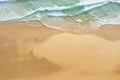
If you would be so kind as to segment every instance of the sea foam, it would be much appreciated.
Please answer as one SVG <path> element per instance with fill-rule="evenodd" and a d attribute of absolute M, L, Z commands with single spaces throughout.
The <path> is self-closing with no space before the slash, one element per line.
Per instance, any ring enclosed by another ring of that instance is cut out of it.
<path fill-rule="evenodd" d="M 26 21 L 37 20 L 44 25 L 48 27 L 69 31 L 83 31 L 90 30 L 93 28 L 99 28 L 99 26 L 109 24 L 120 24 L 120 14 L 119 16 L 120 10 L 120 0 L 72 0 L 68 1 L 60 0 L 59 1 L 53 0 L 48 0 L 50 1 L 44 0 L 25 0 L 27 1 L 21 0 L 0 0 L 0 23 L 7 22 L 22 21 Z"/>

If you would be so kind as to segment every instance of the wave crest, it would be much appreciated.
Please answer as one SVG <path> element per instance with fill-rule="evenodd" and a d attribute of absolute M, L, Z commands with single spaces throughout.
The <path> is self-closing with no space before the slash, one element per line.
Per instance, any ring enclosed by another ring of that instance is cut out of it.
<path fill-rule="evenodd" d="M 7 3 L 1 3 L 1 2 L 5 2 L 10 1 L 12 0 L 0 0 L 0 10 L 1 11 L 0 16 L 1 17 L 0 20 L 1 24 L 2 22 L 11 21 L 24 21 L 37 20 L 44 25 L 48 27 L 64 30 L 74 31 L 78 32 L 81 31 L 90 30 L 94 28 L 95 29 L 99 28 L 101 26 L 99 25 L 112 24 L 120 24 L 119 19 L 120 21 L 120 14 L 119 16 L 120 10 L 120 1 L 118 0 L 103 0 L 93 1 L 85 0 L 78 3 L 75 3 L 78 1 L 76 0 L 75 1 L 72 5 L 58 5 L 54 4 L 54 6 L 51 2 L 51 5 L 47 6 L 43 6 L 43 4 L 39 4 L 41 0 L 39 0 L 33 1 L 29 0 L 23 3 L 21 2 L 22 3 L 17 2 L 9 4 Z"/>

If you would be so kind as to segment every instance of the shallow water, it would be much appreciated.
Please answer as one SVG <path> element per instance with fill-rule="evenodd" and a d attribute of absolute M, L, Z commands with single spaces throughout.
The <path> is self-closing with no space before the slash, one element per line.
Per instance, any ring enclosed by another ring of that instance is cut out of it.
<path fill-rule="evenodd" d="M 119 16 L 120 10 L 120 0 L 71 0 L 67 1 L 63 0 L 55 1 L 57 0 L 33 0 L 35 1 L 31 0 L 0 0 L 0 23 L 12 21 L 28 21 L 35 20 L 40 21 L 40 23 L 47 27 L 68 31 L 73 31 L 77 32 L 89 30 L 98 29 L 101 25 L 112 24 L 120 24 L 119 19 L 120 21 L 120 14 Z"/>

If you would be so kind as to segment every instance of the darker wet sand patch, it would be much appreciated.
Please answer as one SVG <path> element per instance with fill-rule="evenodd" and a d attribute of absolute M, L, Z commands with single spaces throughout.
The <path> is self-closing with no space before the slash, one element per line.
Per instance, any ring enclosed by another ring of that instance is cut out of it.
<path fill-rule="evenodd" d="M 29 39 L 33 38 L 31 39 L 35 38 L 38 39 L 39 43 L 40 42 L 51 36 L 55 34 L 58 34 L 64 32 L 64 31 L 54 29 L 46 27 L 43 25 L 40 24 L 42 23 L 35 21 L 32 21 L 28 22 L 18 22 L 6 23 L 0 24 L 0 37 L 8 36 L 7 37 L 9 38 L 10 35 L 12 38 L 19 38 L 31 40 Z M 120 39 L 120 25 L 106 25 L 102 26 L 98 29 L 96 30 L 84 31 L 76 33 L 68 31 L 68 32 L 79 35 L 86 34 L 92 34 L 106 39 L 111 41 L 115 41 Z"/>
<path fill-rule="evenodd" d="M 119 75 L 120 77 L 120 63 L 113 72 L 115 75 Z"/>
<path fill-rule="evenodd" d="M 94 31 L 86 32 L 86 35 L 87 34 L 91 34 L 102 37 L 103 38 L 107 40 L 113 41 L 120 40 L 120 25 L 107 25 L 100 27 L 100 29 Z M 85 34 L 85 33 L 81 33 L 84 34 Z"/>
<path fill-rule="evenodd" d="M 40 59 L 37 58 L 33 56 L 31 56 L 29 60 L 25 60 L 20 62 L 15 61 L 17 62 L 11 62 L 9 61 L 8 63 L 4 63 L 4 60 L 2 64 L 1 62 L 0 64 L 0 79 L 4 79 L 3 80 L 8 79 L 21 78 L 25 78 L 23 79 L 33 77 L 40 75 L 38 76 L 43 75 L 47 75 L 49 74 L 60 70 L 60 66 L 56 64 L 51 62 L 45 58 L 43 57 Z M 5 60 L 7 59 L 3 59 Z"/>
<path fill-rule="evenodd" d="M 22 22 L 24 23 L 8 23 L 0 24 L 0 58 L 0 79 L 3 80 L 15 78 L 24 78 L 29 77 L 29 78 L 34 76 L 41 75 L 46 75 L 51 73 L 54 72 L 58 71 L 60 68 L 60 66 L 56 64 L 51 62 L 45 58 L 43 57 L 39 59 L 30 54 L 31 52 L 32 47 L 34 47 L 34 43 L 37 42 L 41 42 L 45 40 L 47 38 L 55 34 L 60 33 L 60 31 L 51 29 L 49 28 L 44 27 L 38 23 L 34 22 L 36 23 L 29 24 Z M 20 59 L 20 60 L 17 59 L 21 58 Z M 26 54 L 28 55 L 23 55 Z"/>
<path fill-rule="evenodd" d="M 94 30 L 93 28 L 93 30 L 85 31 L 84 30 L 80 32 L 67 31 L 74 34 L 77 35 L 89 34 L 92 35 L 90 34 L 98 36 L 110 41 L 115 41 L 120 40 L 120 25 L 105 25 L 103 26 L 102 26 L 98 29 Z"/>
<path fill-rule="evenodd" d="M 42 25 L 38 22 L 31 22 L 27 23 L 23 22 L 19 23 L 18 22 L 15 22 L 11 23 L 6 23 L 0 24 L 0 38 L 3 40 L 0 40 L 1 41 L 5 41 L 2 39 L 12 40 L 19 39 L 19 38 L 24 40 L 28 40 L 35 39 L 35 38 L 40 42 L 51 36 L 55 34 L 61 33 L 61 31 L 49 28 L 46 27 Z"/>

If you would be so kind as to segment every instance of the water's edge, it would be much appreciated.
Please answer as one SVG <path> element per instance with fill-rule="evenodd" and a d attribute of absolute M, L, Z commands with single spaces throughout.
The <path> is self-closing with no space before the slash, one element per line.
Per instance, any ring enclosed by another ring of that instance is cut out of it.
<path fill-rule="evenodd" d="M 71 0 L 68 2 L 60 0 L 61 1 L 48 0 L 50 1 L 37 0 L 31 1 L 33 0 L 25 0 L 27 1 L 21 0 L 0 0 L 0 23 L 12 22 L 30 21 L 38 21 L 43 25 L 47 27 L 49 27 L 66 31 L 72 31 L 77 32 L 89 30 L 96 29 L 98 29 L 100 26 L 109 24 L 118 25 L 120 24 L 120 14 L 119 16 L 120 10 L 120 1 L 118 0 L 112 0 L 114 1 L 108 0 L 97 0 L 99 1 L 94 0 L 90 1 L 91 0 L 85 0 L 81 1 L 77 0 Z"/>

